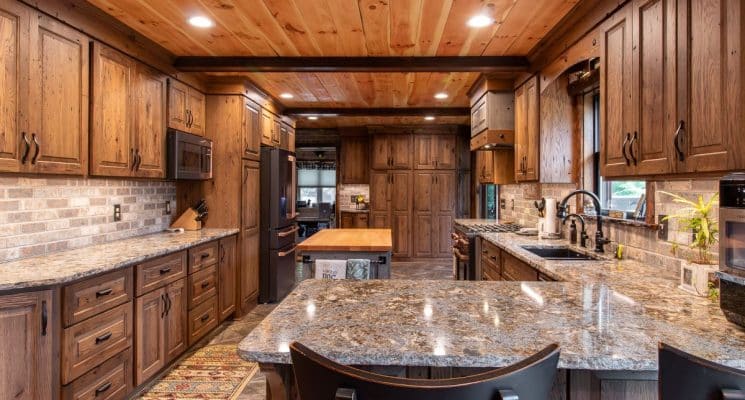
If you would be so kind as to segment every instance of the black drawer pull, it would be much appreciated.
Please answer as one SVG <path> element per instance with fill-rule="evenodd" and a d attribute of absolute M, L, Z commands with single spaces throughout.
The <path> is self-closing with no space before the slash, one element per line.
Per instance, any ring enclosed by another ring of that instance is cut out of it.
<path fill-rule="evenodd" d="M 95 396 L 97 397 L 101 394 L 109 390 L 112 386 L 111 382 L 107 382 L 95 390 Z"/>
<path fill-rule="evenodd" d="M 109 288 L 108 288 L 96 292 L 96 296 L 97 298 L 110 295 L 113 291 L 113 289 Z"/>
<path fill-rule="evenodd" d="M 210 253 L 202 253 L 200 257 L 203 259 L 205 259 L 209 257 L 210 255 Z"/>
<path fill-rule="evenodd" d="M 106 333 L 106 334 L 96 337 L 95 342 L 97 345 L 110 339 L 112 335 L 112 333 L 110 332 Z"/>
<path fill-rule="evenodd" d="M 209 314 L 206 314 L 204 315 L 200 318 L 201 322 L 204 322 L 208 320 L 209 318 Z"/>
<path fill-rule="evenodd" d="M 210 283 L 208 282 L 204 282 L 201 284 L 201 288 L 204 289 L 208 287 L 209 287 Z"/>
<path fill-rule="evenodd" d="M 166 268 L 163 268 L 159 270 L 160 275 L 163 275 L 168 273 L 172 270 L 171 269 L 170 267 Z"/>

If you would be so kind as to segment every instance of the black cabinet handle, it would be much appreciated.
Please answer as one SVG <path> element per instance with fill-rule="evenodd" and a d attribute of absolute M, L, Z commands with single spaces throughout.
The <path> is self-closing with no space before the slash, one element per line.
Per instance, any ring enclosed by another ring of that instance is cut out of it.
<path fill-rule="evenodd" d="M 206 252 L 207 253 L 203 253 L 200 255 L 201 259 L 205 259 L 209 257 L 210 255 L 210 253 Z"/>
<path fill-rule="evenodd" d="M 209 314 L 206 314 L 204 315 L 200 318 L 201 323 L 202 322 L 204 322 L 208 320 L 209 318 Z"/>
<path fill-rule="evenodd" d="M 47 334 L 48 316 L 47 303 L 46 301 L 42 301 L 41 320 L 41 327 L 42 331 L 41 332 L 42 336 L 46 336 Z"/>
<path fill-rule="evenodd" d="M 674 145 L 678 158 L 678 160 L 682 162 L 685 161 L 685 155 L 681 148 L 680 144 L 680 140 L 681 134 L 685 134 L 685 127 L 684 122 L 685 121 L 681 120 L 675 134 L 674 139 Z"/>
<path fill-rule="evenodd" d="M 111 332 L 107 332 L 107 333 L 102 335 L 95 338 L 95 344 L 97 345 L 108 340 L 112 337 L 112 333 Z"/>
<path fill-rule="evenodd" d="M 626 148 L 631 138 L 631 137 L 630 133 L 626 133 L 625 139 L 624 140 L 622 144 L 622 154 L 626 162 L 626 165 L 629 166 L 631 165 L 631 161 L 627 154 Z"/>
<path fill-rule="evenodd" d="M 28 158 L 29 152 L 30 154 L 31 145 L 30 141 L 26 132 L 22 132 L 22 137 L 25 144 L 25 147 L 24 152 L 21 159 L 21 164 L 25 164 Z"/>
<path fill-rule="evenodd" d="M 135 162 L 134 169 L 135 171 L 139 171 L 142 159 L 140 154 L 139 149 L 135 149 Z"/>
<path fill-rule="evenodd" d="M 99 387 L 95 390 L 95 397 L 97 397 L 101 394 L 107 391 L 112 387 L 112 383 L 111 382 L 107 382 Z"/>
<path fill-rule="evenodd" d="M 220 254 L 221 252 L 220 259 L 220 263 L 224 263 L 224 261 L 226 253 L 225 247 L 222 244 L 220 247 Z"/>
<path fill-rule="evenodd" d="M 113 289 L 109 288 L 108 288 L 96 292 L 96 296 L 97 298 L 109 295 L 113 292 Z"/>
<path fill-rule="evenodd" d="M 638 165 L 638 161 L 634 153 L 634 143 L 637 141 L 638 137 L 638 132 L 635 131 L 633 137 L 629 143 L 629 153 L 634 165 Z"/>
<path fill-rule="evenodd" d="M 171 296 L 167 293 L 165 293 L 166 309 L 165 314 L 168 315 L 169 315 L 171 309 L 172 303 L 170 297 Z"/>
<path fill-rule="evenodd" d="M 204 282 L 201 284 L 201 288 L 204 289 L 208 287 L 209 287 L 210 283 L 207 281 L 208 282 Z"/>
<path fill-rule="evenodd" d="M 160 275 L 163 275 L 168 273 L 172 270 L 171 269 L 170 267 L 166 268 L 163 268 L 159 270 Z"/>
<path fill-rule="evenodd" d="M 136 159 L 134 147 L 130 149 L 131 157 L 131 165 L 130 170 L 133 171 L 134 171 L 136 163 Z"/>
<path fill-rule="evenodd" d="M 161 319 L 165 317 L 167 310 L 167 303 L 166 299 L 165 294 L 162 294 L 161 296 L 161 300 L 163 303 L 163 308 L 161 312 Z"/>
<path fill-rule="evenodd" d="M 31 164 L 35 164 L 37 160 L 40 153 L 40 144 L 37 137 L 35 133 L 32 133 L 32 139 L 36 147 L 36 148 L 33 158 L 32 156 Z"/>

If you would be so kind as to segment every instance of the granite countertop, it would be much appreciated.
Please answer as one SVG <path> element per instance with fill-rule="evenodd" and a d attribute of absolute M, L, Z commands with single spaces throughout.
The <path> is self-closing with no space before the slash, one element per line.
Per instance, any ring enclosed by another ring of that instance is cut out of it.
<path fill-rule="evenodd" d="M 290 363 L 288 343 L 297 340 L 341 363 L 356 365 L 415 365 L 477 367 L 499 367 L 515 362 L 554 342 L 561 345 L 560 368 L 599 370 L 653 371 L 657 368 L 657 342 L 663 341 L 699 356 L 737 368 L 745 368 L 745 330 L 726 321 L 718 305 L 705 298 L 694 297 L 678 289 L 675 277 L 660 274 L 658 268 L 630 260 L 547 261 L 524 250 L 521 245 L 564 246 L 564 242 L 538 240 L 505 233 L 481 235 L 559 282 L 411 281 L 380 280 L 374 281 L 304 281 L 260 324 L 239 344 L 239 352 L 245 360 L 270 363 Z"/>
<path fill-rule="evenodd" d="M 0 264 L 0 291 L 52 286 L 67 283 L 98 274 L 111 271 L 135 264 L 144 260 L 188 248 L 203 243 L 238 233 L 238 229 L 203 229 L 199 231 L 188 231 L 181 233 L 173 233 L 163 232 L 135 237 L 56 253 L 48 255 L 18 260 Z"/>

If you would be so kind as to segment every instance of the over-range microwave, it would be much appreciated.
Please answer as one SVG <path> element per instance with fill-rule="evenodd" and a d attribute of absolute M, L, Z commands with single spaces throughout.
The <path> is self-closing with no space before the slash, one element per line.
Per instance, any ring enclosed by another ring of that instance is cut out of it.
<path fill-rule="evenodd" d="M 212 178 L 212 141 L 199 136 L 175 130 L 169 129 L 167 133 L 167 175 L 168 179 L 182 180 L 206 180 Z"/>

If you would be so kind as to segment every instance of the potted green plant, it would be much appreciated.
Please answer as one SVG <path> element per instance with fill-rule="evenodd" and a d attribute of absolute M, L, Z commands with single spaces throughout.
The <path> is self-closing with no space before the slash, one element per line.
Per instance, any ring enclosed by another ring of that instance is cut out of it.
<path fill-rule="evenodd" d="M 718 193 L 713 195 L 706 201 L 702 195 L 697 196 L 697 201 L 692 201 L 676 194 L 665 192 L 659 193 L 672 197 L 674 202 L 685 206 L 675 214 L 664 217 L 662 221 L 673 220 L 678 220 L 680 230 L 692 231 L 694 234 L 690 247 L 693 251 L 693 255 L 689 259 L 682 262 L 681 267 L 680 288 L 691 293 L 701 296 L 711 296 L 710 289 L 711 278 L 717 269 L 715 260 L 710 249 L 718 243 L 718 221 L 712 216 L 718 201 Z M 677 244 L 674 244 L 673 250 L 677 250 Z"/>

